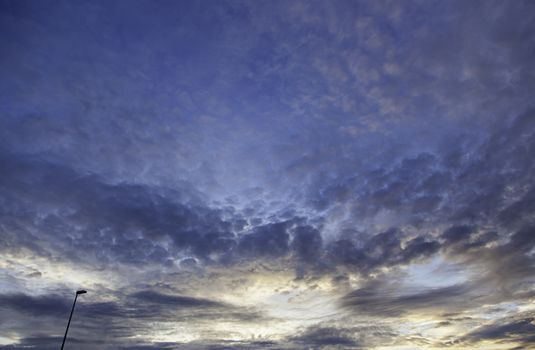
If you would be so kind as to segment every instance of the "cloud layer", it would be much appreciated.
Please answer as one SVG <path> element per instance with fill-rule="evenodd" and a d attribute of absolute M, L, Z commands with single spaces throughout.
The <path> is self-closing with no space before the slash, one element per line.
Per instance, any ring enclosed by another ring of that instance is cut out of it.
<path fill-rule="evenodd" d="M 79 349 L 372 349 L 443 348 L 527 349 L 535 346 L 533 334 L 535 305 L 535 109 L 531 96 L 535 83 L 535 13 L 533 2 L 456 1 L 262 2 L 213 1 L 186 3 L 159 1 L 39 2 L 0 0 L 0 260 L 0 349 L 58 349 L 76 288 L 88 289 L 89 293 L 80 297 L 67 343 Z"/>

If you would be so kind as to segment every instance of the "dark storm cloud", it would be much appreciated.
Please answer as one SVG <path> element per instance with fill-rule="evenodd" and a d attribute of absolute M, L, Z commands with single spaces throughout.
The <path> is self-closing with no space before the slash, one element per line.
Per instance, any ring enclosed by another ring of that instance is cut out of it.
<path fill-rule="evenodd" d="M 156 344 L 148 345 L 134 345 L 126 347 L 121 347 L 118 349 L 124 349 L 143 350 L 149 350 L 164 349 L 162 350 L 171 349 L 176 349 L 177 345 L 173 343 L 154 343 Z"/>
<path fill-rule="evenodd" d="M 520 231 L 529 232 L 533 219 L 531 212 L 533 185 L 530 179 L 535 172 L 534 163 L 528 159 L 535 157 L 534 126 L 535 115 L 531 109 L 510 120 L 498 122 L 485 138 L 464 150 L 465 155 L 451 163 L 450 155 L 455 153 L 456 145 L 449 146 L 435 155 L 425 153 L 398 161 L 390 167 L 362 174 L 363 178 L 360 182 L 351 177 L 340 184 L 340 179 L 334 179 L 338 187 L 343 187 L 350 196 L 322 197 L 314 201 L 323 203 L 323 209 L 342 205 L 351 208 L 353 216 L 343 224 L 349 228 L 383 211 L 400 214 L 397 225 L 404 227 L 403 231 L 395 228 L 378 233 L 368 232 L 361 233 L 359 238 L 342 238 L 328 244 L 331 261 L 356 267 L 359 271 L 364 272 L 386 266 L 398 266 L 444 251 L 453 256 L 472 256 L 483 264 L 485 259 L 489 260 L 486 270 L 494 266 L 500 271 L 505 271 L 490 260 L 526 260 L 522 265 L 519 261 L 510 267 L 524 278 L 528 277 L 533 263 L 531 258 L 525 255 L 533 245 L 527 238 L 520 244 Z M 332 185 L 325 177 L 321 182 L 315 182 L 314 194 L 328 193 Z M 421 234 L 424 227 L 445 227 L 440 235 Z M 496 275 L 492 270 L 488 270 L 490 275 Z M 505 244 L 510 236 L 512 242 Z"/>
<path fill-rule="evenodd" d="M 141 262 L 147 259 L 164 262 L 172 253 L 155 243 L 160 237 L 171 237 L 177 248 L 188 251 L 201 258 L 205 258 L 212 252 L 229 253 L 236 245 L 241 256 L 278 257 L 288 254 L 292 247 L 301 258 L 308 252 L 310 261 L 312 252 L 319 253 L 320 238 L 306 241 L 310 246 L 305 249 L 301 237 L 303 229 L 295 230 L 294 239 L 290 239 L 294 225 L 287 222 L 277 222 L 256 227 L 238 240 L 231 231 L 232 223 L 221 219 L 222 213 L 204 207 L 193 189 L 187 187 L 179 192 L 138 185 L 122 184 L 107 184 L 96 176 L 79 174 L 64 166 L 34 158 L 17 158 L 13 156 L 3 156 L 2 167 L 6 169 L 2 181 L 8 205 L 14 206 L 21 194 L 31 197 L 45 211 L 69 206 L 78 210 L 74 213 L 70 213 L 65 220 L 55 215 L 51 215 L 38 223 L 58 233 L 66 222 L 81 223 L 89 234 L 84 241 L 70 240 L 75 244 L 97 245 L 103 240 L 112 236 L 97 237 L 95 231 L 110 230 L 115 236 L 116 243 L 110 250 L 110 257 L 133 263 Z M 355 265 L 364 271 L 379 267 L 407 263 L 420 257 L 426 257 L 438 250 L 438 243 L 429 238 L 417 237 L 401 244 L 405 237 L 397 229 L 378 234 L 367 240 L 362 250 L 353 243 L 341 241 L 332 245 L 334 260 Z M 372 192 L 372 196 L 363 199 L 376 198 L 365 205 L 380 208 L 395 209 L 412 202 L 416 203 L 430 196 L 410 197 L 419 184 L 429 184 L 428 178 L 436 179 L 436 173 L 427 174 L 429 166 L 437 162 L 435 157 L 425 154 L 415 158 L 405 159 L 385 176 L 396 179 L 383 189 Z M 530 203 L 529 192 L 520 199 L 499 212 L 502 218 L 510 216 L 507 222 L 523 220 L 530 208 L 520 209 Z M 529 142 L 527 136 L 520 136 L 526 129 L 525 124 L 532 114 L 528 113 L 516 119 L 506 134 L 507 146 L 513 151 L 518 149 L 510 144 L 517 139 Z M 465 225 L 459 225 L 446 230 L 442 236 L 448 245 L 462 239 Z M 484 193 L 475 198 L 464 198 L 466 193 L 459 193 L 460 199 L 468 200 L 473 212 L 478 202 L 488 207 L 488 203 L 484 199 L 489 195 Z M 496 157 L 488 148 L 497 148 L 492 139 L 483 149 L 491 157 Z M 128 239 L 129 234 L 142 233 L 144 239 Z M 469 172 L 475 165 L 469 162 L 466 167 Z M 17 227 L 12 217 L 7 223 Z M 35 241 L 27 240 L 24 244 L 33 245 Z M 19 235 L 16 239 L 24 239 L 24 235 Z M 450 187 L 439 189 L 446 192 Z M 466 171 L 459 176 L 466 177 Z M 435 210 L 433 205 L 427 210 Z M 87 238 L 98 239 L 93 242 Z M 178 198 L 174 202 L 170 197 Z"/>
<path fill-rule="evenodd" d="M 501 289 L 499 295 L 506 300 L 524 299 L 528 299 L 532 297 L 529 286 L 533 281 L 533 276 L 535 276 L 535 260 L 532 254 L 528 254 L 535 246 L 535 226 L 527 226 L 514 233 L 510 238 L 508 243 L 488 249 L 483 249 L 468 256 L 471 261 L 488 266 L 487 269 L 488 273 L 482 277 L 482 281 L 492 284 L 498 285 Z"/>
<path fill-rule="evenodd" d="M 206 299 L 189 297 L 185 296 L 178 296 L 162 294 L 154 291 L 143 291 L 132 294 L 131 297 L 143 302 L 151 304 L 159 304 L 163 306 L 172 307 L 188 307 L 201 308 L 220 307 L 224 307 L 225 305 L 221 303 Z"/>
<path fill-rule="evenodd" d="M 461 225 L 459 226 L 455 226 L 451 227 L 445 231 L 442 235 L 442 239 L 443 238 L 449 243 L 455 243 L 462 240 L 466 240 L 475 229 L 475 227 L 465 225 Z"/>
<path fill-rule="evenodd" d="M 433 303 L 440 300 L 442 305 L 460 306 L 465 305 L 461 297 L 471 289 L 477 293 L 476 285 L 483 286 L 499 285 L 502 291 L 486 298 L 493 301 L 531 298 L 526 292 L 526 286 L 532 283 L 535 263 L 532 256 L 528 254 L 535 245 L 533 238 L 533 219 L 529 209 L 533 185 L 527 177 L 534 173 L 533 162 L 526 161 L 524 153 L 533 149 L 533 129 L 530 125 L 534 119 L 531 111 L 516 118 L 506 127 L 488 137 L 475 153 L 483 156 L 467 160 L 454 171 L 455 188 L 448 186 L 436 190 L 449 196 L 448 202 L 436 212 L 437 216 L 428 218 L 436 223 L 457 223 L 443 231 L 439 237 L 424 240 L 421 236 L 416 238 L 431 254 L 441 250 L 463 261 L 483 267 L 483 273 L 476 278 L 480 282 L 467 286 L 454 286 L 411 295 L 395 296 L 381 293 L 381 289 L 373 285 L 357 290 L 344 299 L 344 305 L 353 305 L 358 311 L 385 313 L 393 315 L 401 314 L 409 310 L 436 309 Z M 347 253 L 340 255 L 350 257 L 347 261 L 358 266 L 374 266 L 373 260 L 368 260 L 366 252 L 372 256 L 374 246 L 379 253 L 374 256 L 380 256 L 380 252 L 389 252 L 378 260 L 387 267 L 391 260 L 393 266 L 405 262 L 404 256 L 410 257 L 410 243 L 402 250 L 399 241 L 403 239 L 403 234 L 386 232 L 376 236 L 382 239 L 364 242 L 362 252 L 348 244 L 342 245 L 337 251 Z M 382 203 L 401 203 L 410 199 L 411 192 L 392 191 L 387 193 L 396 199 Z M 501 169 L 503 163 L 508 164 L 508 191 L 501 185 L 504 180 Z M 420 182 L 417 171 L 409 183 Z M 476 225 L 491 227 L 497 231 L 480 228 Z M 401 252 L 408 250 L 407 255 Z M 415 247 L 421 246 L 415 242 Z"/>
<path fill-rule="evenodd" d="M 297 249 L 300 257 L 306 251 L 316 251 L 320 241 L 316 239 L 307 249 L 300 242 L 300 234 L 293 240 L 278 221 L 255 227 L 238 242 L 232 231 L 245 225 L 243 219 L 222 219 L 222 212 L 206 208 L 191 185 L 186 183 L 173 193 L 139 184 L 109 183 L 95 175 L 88 176 L 83 172 L 62 165 L 38 161 L 34 167 L 28 165 L 12 175 L 7 172 L 4 184 L 9 204 L 22 191 L 40 201 L 44 207 L 70 207 L 75 202 L 75 212 L 65 217 L 56 213 L 37 223 L 54 232 L 69 231 L 70 223 L 83 226 L 87 240 L 68 240 L 81 248 L 90 248 L 105 244 L 115 235 L 115 242 L 106 253 L 110 258 L 140 264 L 147 259 L 164 263 L 175 253 L 157 243 L 159 239 L 170 237 L 178 249 L 207 260 L 212 253 L 220 254 L 220 259 L 228 258 L 227 253 L 236 250 L 244 255 L 275 258 L 287 255 L 291 249 Z M 308 191 L 308 202 L 316 209 L 321 211 L 342 203 L 350 203 L 353 217 L 347 226 L 385 210 L 408 213 L 400 224 L 428 225 L 440 218 L 456 220 L 448 225 L 464 225 L 466 220 L 477 220 L 477 216 L 496 214 L 504 195 L 504 176 L 498 173 L 505 161 L 512 164 L 508 182 L 514 182 L 529 161 L 533 146 L 527 134 L 533 127 L 528 113 L 509 128 L 498 127 L 500 131 L 490 137 L 480 149 L 469 144 L 459 150 L 452 146 L 434 154 L 430 151 L 408 156 L 399 151 L 389 158 L 385 153 L 376 154 L 382 167 L 368 170 L 370 164 L 355 159 L 363 148 L 333 144 L 327 150 L 318 153 L 308 152 L 307 156 L 293 161 L 293 168 L 304 168 L 312 178 L 319 175 L 311 184 L 316 189 Z M 432 238 L 422 237 L 411 240 L 407 246 L 401 247 L 405 237 L 378 234 L 377 239 L 366 243 L 369 250 L 384 251 L 373 257 L 359 257 L 364 253 L 341 242 L 333 254 L 343 261 L 368 269 L 411 262 L 415 259 L 428 256 L 437 251 L 437 244 Z M 38 131 L 64 130 L 68 134 L 76 130 L 85 133 L 89 125 L 72 125 L 61 127 L 62 121 L 43 116 L 28 119 L 26 123 L 10 123 L 13 136 L 26 134 L 30 143 Z M 532 197 L 528 191 L 520 200 L 510 204 L 499 212 L 503 224 L 515 221 L 529 213 Z M 503 22 L 506 37 L 524 37 L 520 34 L 529 30 L 529 22 L 523 22 L 524 30 Z M 20 210 L 30 216 L 20 220 L 6 220 L 11 232 L 23 230 L 20 221 L 37 221 L 26 211 Z M 446 66 L 442 56 L 432 51 L 422 53 L 424 62 L 435 61 Z M 31 172 L 43 174 L 34 181 L 20 182 L 19 175 Z M 36 245 L 24 234 L 13 244 Z M 316 170 L 327 165 L 336 174 L 334 178 Z M 453 156 L 467 151 L 484 155 L 480 158 Z M 505 36 L 497 26 L 491 38 Z M 11 169 L 10 160 L 4 160 L 3 168 Z M 8 147 L 15 148 L 15 143 L 6 138 Z M 318 142 L 324 143 L 325 137 L 319 134 Z M 518 9 L 504 15 L 515 16 Z M 478 134 L 474 142 L 486 137 Z M 124 135 L 126 140 L 134 140 L 128 135 Z M 309 147 L 309 143 L 295 147 Z M 349 149 L 342 153 L 342 146 Z M 401 44 L 400 51 L 407 49 Z M 96 132 L 93 137 L 101 138 Z M 48 134 L 47 140 L 54 141 Z M 36 191 L 38 187 L 46 190 Z"/>
<path fill-rule="evenodd" d="M 165 294 L 150 290 L 134 292 L 126 297 L 118 296 L 121 298 L 116 302 L 84 302 L 77 306 L 77 313 L 80 313 L 82 318 L 94 319 L 103 317 L 112 319 L 116 318 L 128 323 L 129 318 L 133 321 L 138 318 L 150 318 L 166 320 L 165 314 L 180 314 L 181 310 L 188 313 L 193 318 L 243 318 L 251 319 L 263 317 L 258 313 L 254 311 L 213 300 L 189 296 Z M 54 295 L 31 296 L 24 294 L 0 294 L 0 308 L 5 312 L 13 312 L 22 314 L 26 316 L 43 317 L 50 317 L 62 319 L 68 314 L 71 306 L 69 299 L 64 296 Z"/>
<path fill-rule="evenodd" d="M 343 322 L 339 323 L 327 322 L 308 327 L 300 331 L 294 336 L 288 338 L 287 343 L 295 346 L 299 349 L 306 348 L 331 349 L 366 349 L 377 344 L 390 342 L 398 336 L 392 328 L 380 322 L 372 324 L 365 322 L 361 323 L 358 319 L 347 323 Z"/>
<path fill-rule="evenodd" d="M 196 341 L 185 344 L 180 344 L 179 349 L 196 350 L 200 350 L 204 349 L 215 350 L 222 350 L 245 349 L 281 349 L 281 347 L 291 349 L 295 349 L 295 347 L 290 344 L 266 340 L 250 341 L 220 340 L 216 342 L 212 341 Z"/>
<path fill-rule="evenodd" d="M 455 244 L 451 245 L 451 240 L 446 240 L 442 249 L 448 249 L 449 253 L 472 265 L 484 267 L 483 273 L 472 277 L 469 283 L 460 284 L 439 288 L 415 287 L 401 292 L 397 281 L 385 278 L 371 279 L 363 286 L 349 293 L 341 299 L 342 306 L 355 312 L 381 316 L 397 317 L 409 313 L 420 313 L 433 314 L 455 310 L 461 311 L 478 307 L 482 305 L 510 301 L 516 301 L 531 300 L 533 293 L 530 289 L 535 273 L 535 260 L 527 253 L 535 247 L 535 236 L 533 227 L 526 227 L 514 233 L 507 243 L 485 248 L 486 243 L 495 241 L 497 237 L 494 232 L 486 233 L 469 242 L 462 243 L 458 241 L 470 239 L 464 235 L 468 232 L 473 232 L 473 228 L 456 226 L 445 231 L 445 237 L 454 237 Z"/>
<path fill-rule="evenodd" d="M 291 245 L 293 251 L 294 251 L 298 258 L 307 263 L 317 262 L 319 260 L 317 258 L 321 255 L 323 246 L 322 241 L 321 233 L 316 228 L 309 226 L 299 226 L 294 229 L 293 238 Z"/>
<path fill-rule="evenodd" d="M 509 125 L 498 126 L 499 130 L 494 131 L 480 148 L 476 150 L 478 155 L 461 170 L 458 180 L 463 181 L 467 194 L 471 196 L 463 196 L 465 201 L 453 218 L 479 220 L 494 220 L 494 216 L 499 218 L 498 223 L 510 226 L 521 222 L 529 218 L 529 201 L 532 185 L 527 178 L 534 173 L 533 163 L 527 160 L 535 153 L 535 145 L 532 138 L 534 131 L 535 114 L 533 110 L 528 110 L 514 119 Z M 504 187 L 507 182 L 508 188 Z"/>
<path fill-rule="evenodd" d="M 459 285 L 437 288 L 416 287 L 411 291 L 400 292 L 395 282 L 391 282 L 380 280 L 372 280 L 362 287 L 344 296 L 341 301 L 343 307 L 353 310 L 357 313 L 362 313 L 380 316 L 385 316 L 394 317 L 403 315 L 407 313 L 422 312 L 433 314 L 440 310 L 446 311 L 450 311 L 454 309 L 461 309 L 472 304 L 466 299 L 470 293 L 471 287 L 466 285 Z"/>
<path fill-rule="evenodd" d="M 0 309 L 8 309 L 17 312 L 36 317 L 53 317 L 62 316 L 68 313 L 70 306 L 65 300 L 66 299 L 59 296 L 39 296 L 39 297 L 22 294 L 0 294 Z"/>
<path fill-rule="evenodd" d="M 335 263 L 352 266 L 359 272 L 364 274 L 368 272 L 382 267 L 402 265 L 407 264 L 415 260 L 428 257 L 437 252 L 440 248 L 440 244 L 434 240 L 421 236 L 410 239 L 404 242 L 405 237 L 403 233 L 396 229 L 391 229 L 386 231 L 376 234 L 364 242 L 354 241 L 347 239 L 338 240 L 329 245 L 329 251 L 330 257 Z"/>
<path fill-rule="evenodd" d="M 107 184 L 95 175 L 79 174 L 66 167 L 39 159 L 4 155 L 0 160 L 4 172 L 0 184 L 3 191 L 4 235 L 7 239 L 3 240 L 4 249 L 21 245 L 40 251 L 49 246 L 63 250 L 68 254 L 72 248 L 95 254 L 102 254 L 103 259 L 114 259 L 135 264 L 149 260 L 163 262 L 173 254 L 157 243 L 163 237 L 171 238 L 177 249 L 190 252 L 204 259 L 210 252 L 227 251 L 234 241 L 229 229 L 229 224 L 222 220 L 219 213 L 193 202 L 179 203 L 185 192 L 170 191 L 133 184 Z M 28 223 L 40 232 L 37 237 L 21 228 Z M 36 245 L 36 241 L 43 244 Z"/>
<path fill-rule="evenodd" d="M 59 253 L 72 259 L 98 259 L 100 263 L 118 261 L 133 264 L 140 264 L 146 261 L 166 263 L 178 252 L 184 252 L 200 259 L 210 261 L 210 253 L 222 254 L 222 262 L 245 258 L 275 258 L 287 255 L 291 250 L 295 250 L 297 256 L 305 261 L 312 261 L 321 249 L 321 238 L 319 232 L 311 227 L 301 225 L 299 218 L 255 226 L 247 233 L 237 237 L 234 231 L 234 223 L 244 221 L 241 217 L 223 219 L 225 212 L 208 208 L 191 186 L 179 190 L 124 183 L 106 183 L 98 175 L 80 174 L 65 166 L 36 157 L 5 155 L 0 156 L 0 164 L 4 171 L 0 183 L 5 199 L 1 204 L 5 219 L 2 227 L 5 238 L 2 242 L 2 249 L 29 248 L 42 254 Z M 165 248 L 159 243 L 166 238 L 172 239 L 173 246 Z M 90 255 L 86 256 L 78 254 L 78 250 Z M 71 253 L 72 249 L 77 250 L 75 255 Z M 34 229 L 28 231 L 28 225 Z"/>
<path fill-rule="evenodd" d="M 359 344 L 351 335 L 347 330 L 332 327 L 330 328 L 312 327 L 301 334 L 291 339 L 294 341 L 308 347 L 311 346 L 317 347 L 334 346 L 341 348 L 347 347 L 352 348 L 360 348 Z"/>
<path fill-rule="evenodd" d="M 289 222 L 279 222 L 258 226 L 249 234 L 242 237 L 239 243 L 239 248 L 243 253 L 245 255 L 249 255 L 257 257 L 271 256 L 272 257 L 280 257 L 286 255 L 289 249 L 289 241 L 290 237 L 287 231 Z"/>
<path fill-rule="evenodd" d="M 118 310 L 128 310 L 119 315 L 111 312 L 109 316 L 122 316 L 127 322 L 129 318 L 133 320 L 137 318 L 149 320 L 156 320 L 165 321 L 170 319 L 177 318 L 182 321 L 209 321 L 226 320 L 231 322 L 236 321 L 256 321 L 268 318 L 256 310 L 249 308 L 241 307 L 215 300 L 184 295 L 168 294 L 161 293 L 153 290 L 145 290 L 129 294 L 121 304 L 117 305 Z M 89 306 L 87 314 L 94 312 L 94 307 Z M 102 309 L 105 314 L 106 311 L 106 305 L 102 305 Z M 114 310 L 113 306 L 110 310 Z"/>
<path fill-rule="evenodd" d="M 503 342 L 515 342 L 520 343 L 529 348 L 535 344 L 535 319 L 533 314 L 526 313 L 522 313 L 513 317 L 506 318 L 502 318 L 489 324 L 484 325 L 467 334 L 467 335 L 461 338 L 461 341 L 475 342 L 479 342 L 487 340 L 499 340 Z"/>

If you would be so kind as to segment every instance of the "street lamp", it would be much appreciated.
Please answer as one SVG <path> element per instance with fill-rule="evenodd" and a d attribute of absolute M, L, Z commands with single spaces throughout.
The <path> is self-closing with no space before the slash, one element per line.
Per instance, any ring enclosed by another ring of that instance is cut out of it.
<path fill-rule="evenodd" d="M 71 311 L 66 330 L 63 340 L 61 348 L 61 350 L 63 350 L 69 327 L 74 310 L 76 302 L 78 295 L 84 294 L 88 292 L 84 290 L 77 290 L 76 293 L 73 305 Z"/>

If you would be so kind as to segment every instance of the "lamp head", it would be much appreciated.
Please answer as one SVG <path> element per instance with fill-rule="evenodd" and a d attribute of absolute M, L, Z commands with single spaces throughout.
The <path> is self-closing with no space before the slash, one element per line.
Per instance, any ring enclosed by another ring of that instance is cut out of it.
<path fill-rule="evenodd" d="M 76 290 L 76 295 L 84 294 L 88 292 L 85 290 L 78 290 L 77 292 Z"/>

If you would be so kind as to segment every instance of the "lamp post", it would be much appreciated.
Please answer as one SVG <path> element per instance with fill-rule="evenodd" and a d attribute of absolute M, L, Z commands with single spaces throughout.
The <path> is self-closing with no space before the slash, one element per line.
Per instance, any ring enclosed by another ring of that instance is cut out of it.
<path fill-rule="evenodd" d="M 66 330 L 63 340 L 61 348 L 61 350 L 63 350 L 70 324 L 74 310 L 76 302 L 78 295 L 87 293 L 87 291 L 83 290 L 77 290 L 76 293 L 73 305 L 71 311 Z"/>

